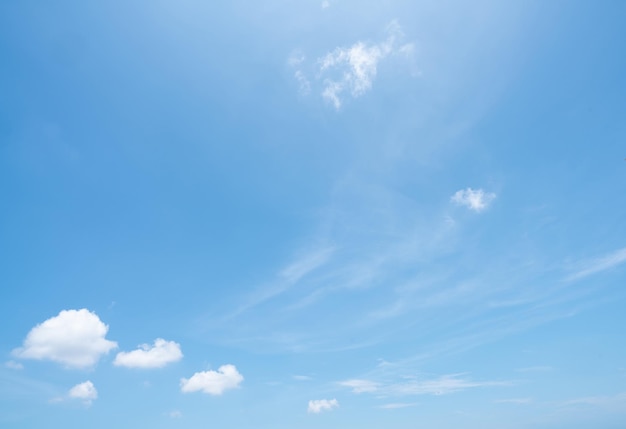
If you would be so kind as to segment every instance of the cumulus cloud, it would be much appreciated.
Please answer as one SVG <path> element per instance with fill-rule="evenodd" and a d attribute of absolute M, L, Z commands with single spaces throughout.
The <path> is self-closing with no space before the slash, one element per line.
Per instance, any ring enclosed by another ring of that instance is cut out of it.
<path fill-rule="evenodd" d="M 166 365 L 180 360 L 183 356 L 179 344 L 173 341 L 167 341 L 161 338 L 157 338 L 152 347 L 148 344 L 141 344 L 138 349 L 128 352 L 122 352 L 118 353 L 114 361 L 114 366 L 121 366 L 131 368 L 160 368 Z"/>
<path fill-rule="evenodd" d="M 308 412 L 316 414 L 320 413 L 324 411 L 330 411 L 340 406 L 336 399 L 326 400 L 328 399 L 322 399 L 320 400 L 310 400 L 308 404 Z"/>
<path fill-rule="evenodd" d="M 359 41 L 350 46 L 338 47 L 322 56 L 316 61 L 314 74 L 317 80 L 322 82 L 321 96 L 337 109 L 341 107 L 346 96 L 356 98 L 361 96 L 371 89 L 381 61 L 394 55 L 406 58 L 412 57 L 414 53 L 414 45 L 410 43 L 401 43 L 404 35 L 400 26 L 395 20 L 388 25 L 385 40 L 375 43 Z M 303 67 L 306 58 L 302 53 L 292 54 L 288 62 L 295 70 L 294 75 L 300 86 L 300 94 L 308 94 L 311 90 L 311 81 L 306 77 Z M 323 2 L 323 8 L 330 6 L 329 2 Z"/>
<path fill-rule="evenodd" d="M 78 384 L 70 389 L 69 393 L 69 397 L 73 399 L 78 399 L 82 400 L 86 405 L 90 405 L 93 400 L 97 399 L 98 395 L 97 391 L 94 385 L 91 381 L 85 381 L 85 382 Z"/>
<path fill-rule="evenodd" d="M 378 389 L 378 384 L 372 381 L 359 379 L 355 379 L 351 380 L 341 381 L 339 384 L 344 387 L 348 387 L 352 389 L 353 393 L 369 393 L 374 392 Z"/>
<path fill-rule="evenodd" d="M 199 391 L 216 396 L 221 395 L 227 390 L 233 389 L 237 388 L 244 379 L 237 369 L 234 365 L 229 364 L 221 366 L 217 371 L 211 371 L 198 372 L 188 379 L 183 378 L 180 383 L 182 392 L 186 393 Z"/>
<path fill-rule="evenodd" d="M 496 197 L 496 193 L 488 193 L 481 189 L 475 190 L 471 188 L 457 191 L 451 198 L 451 201 L 459 205 L 464 206 L 474 211 L 479 212 L 485 210 Z"/>
<path fill-rule="evenodd" d="M 16 357 L 24 359 L 49 360 L 74 368 L 86 368 L 95 365 L 102 355 L 117 347 L 117 343 L 105 338 L 109 327 L 103 323 L 96 314 L 86 309 L 79 310 L 63 310 L 58 315 L 47 320 L 31 329 L 24 341 L 23 346 L 13 350 L 12 354 Z"/>

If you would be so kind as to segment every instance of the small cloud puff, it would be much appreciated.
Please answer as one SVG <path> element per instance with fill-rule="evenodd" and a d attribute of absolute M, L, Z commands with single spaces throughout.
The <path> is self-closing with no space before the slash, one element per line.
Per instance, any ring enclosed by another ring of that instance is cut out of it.
<path fill-rule="evenodd" d="M 183 356 L 179 344 L 172 341 L 167 341 L 161 338 L 157 338 L 152 347 L 147 344 L 140 345 L 139 348 L 130 352 L 119 352 L 113 362 L 115 366 L 122 366 L 130 368 L 160 368 L 170 363 L 179 361 Z"/>
<path fill-rule="evenodd" d="M 308 410 L 307 408 L 308 413 L 318 414 L 324 411 L 330 411 L 334 409 L 339 407 L 339 402 L 335 399 L 328 400 L 326 399 L 322 399 L 320 400 L 310 400 L 308 404 Z"/>
<path fill-rule="evenodd" d="M 244 379 L 235 366 L 230 364 L 221 366 L 217 371 L 210 371 L 198 372 L 188 379 L 181 379 L 180 383 L 182 392 L 187 393 L 199 391 L 216 396 L 222 395 L 225 391 L 237 388 Z"/>
<path fill-rule="evenodd" d="M 87 405 L 91 405 L 93 400 L 97 399 L 98 395 L 97 391 L 95 387 L 91 381 L 85 381 L 85 382 L 78 384 L 70 389 L 68 394 L 70 398 L 75 399 L 81 399 Z"/>
<path fill-rule="evenodd" d="M 451 198 L 451 201 L 458 205 L 465 206 L 473 211 L 480 212 L 486 209 L 496 197 L 496 193 L 488 193 L 481 189 L 475 190 L 471 188 L 457 191 Z"/>
<path fill-rule="evenodd" d="M 12 354 L 16 357 L 24 359 L 50 360 L 74 368 L 88 368 L 96 364 L 102 355 L 117 347 L 117 343 L 105 338 L 109 327 L 103 323 L 96 314 L 86 309 L 79 310 L 63 310 L 57 315 L 32 328 L 25 339 L 22 347 L 13 350 Z"/>

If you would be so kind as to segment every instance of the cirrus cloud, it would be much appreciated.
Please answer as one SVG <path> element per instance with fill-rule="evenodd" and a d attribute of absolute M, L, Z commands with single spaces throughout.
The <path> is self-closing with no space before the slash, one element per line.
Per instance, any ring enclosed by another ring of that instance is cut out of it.
<path fill-rule="evenodd" d="M 106 354 L 117 347 L 117 343 L 105 338 L 109 328 L 100 319 L 95 313 L 85 309 L 78 310 L 63 310 L 58 315 L 47 320 L 31 329 L 24 341 L 22 347 L 13 350 L 13 356 L 24 359 L 47 360 L 53 361 L 72 368 L 86 368 L 91 367 L 97 363 L 101 356 Z"/>

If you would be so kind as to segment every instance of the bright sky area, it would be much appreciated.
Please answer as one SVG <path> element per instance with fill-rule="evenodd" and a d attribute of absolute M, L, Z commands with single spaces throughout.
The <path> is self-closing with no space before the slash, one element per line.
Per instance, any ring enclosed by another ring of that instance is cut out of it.
<path fill-rule="evenodd" d="M 175 0 L 47 1 L 27 0 L 0 2 L 0 352 L 0 426 L 8 428 L 60 428 L 415 429 L 625 428 L 626 418 L 626 2 L 561 0 L 389 1 L 308 0 L 226 1 Z"/>

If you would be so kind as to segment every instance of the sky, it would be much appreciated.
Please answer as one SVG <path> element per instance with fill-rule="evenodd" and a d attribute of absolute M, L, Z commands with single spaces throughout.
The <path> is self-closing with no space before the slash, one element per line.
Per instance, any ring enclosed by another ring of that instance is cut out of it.
<path fill-rule="evenodd" d="M 626 2 L 618 0 L 407 1 L 285 0 L 210 2 L 195 0 L 114 0 L 103 2 L 25 0 L 0 2 L 0 426 L 8 428 L 303 428 L 424 429 L 623 428 L 626 424 L 626 144 Z"/>

